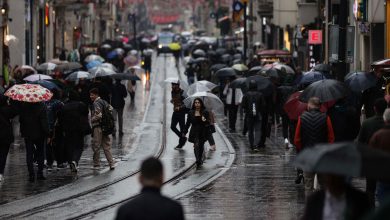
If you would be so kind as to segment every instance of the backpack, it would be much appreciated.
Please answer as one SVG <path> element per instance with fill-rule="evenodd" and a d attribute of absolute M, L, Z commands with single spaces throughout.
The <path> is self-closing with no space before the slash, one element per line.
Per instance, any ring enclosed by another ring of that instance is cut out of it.
<path fill-rule="evenodd" d="M 107 136 L 113 133 L 115 129 L 115 121 L 113 115 L 113 108 L 109 103 L 105 102 L 102 108 L 102 117 L 100 125 L 102 130 L 103 135 Z"/>

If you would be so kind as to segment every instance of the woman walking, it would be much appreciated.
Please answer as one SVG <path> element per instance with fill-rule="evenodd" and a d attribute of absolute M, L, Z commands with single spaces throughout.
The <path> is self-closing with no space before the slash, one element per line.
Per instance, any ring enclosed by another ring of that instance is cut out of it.
<path fill-rule="evenodd" d="M 208 139 L 210 130 L 209 129 L 210 122 L 209 121 L 209 112 L 205 109 L 203 101 L 199 98 L 195 98 L 193 102 L 192 108 L 188 114 L 187 119 L 185 130 L 186 135 L 191 125 L 191 129 L 189 135 L 188 141 L 194 144 L 194 154 L 195 154 L 197 169 L 201 166 L 203 162 L 204 144 Z"/>

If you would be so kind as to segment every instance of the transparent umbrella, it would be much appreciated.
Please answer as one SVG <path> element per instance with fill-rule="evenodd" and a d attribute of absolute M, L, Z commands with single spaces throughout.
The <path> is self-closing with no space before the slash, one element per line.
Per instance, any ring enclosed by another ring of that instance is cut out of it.
<path fill-rule="evenodd" d="M 210 91 L 210 89 L 204 85 L 200 83 L 196 82 L 198 83 L 194 83 L 189 86 L 187 93 L 187 95 L 191 96 L 192 95 L 198 92 L 206 92 Z"/>
<path fill-rule="evenodd" d="M 103 57 L 102 57 L 98 55 L 92 54 L 88 56 L 84 59 L 84 62 L 88 63 L 95 60 L 99 60 L 99 61 L 103 62 L 105 61 Z"/>
<path fill-rule="evenodd" d="M 181 90 L 182 88 L 185 92 L 186 91 L 188 90 L 188 86 L 187 82 L 184 81 L 174 77 L 172 77 L 165 79 L 166 80 L 159 82 L 160 86 L 164 87 L 168 85 L 171 85 L 173 83 L 177 83 L 175 84 L 179 83 Z"/>
<path fill-rule="evenodd" d="M 75 81 L 79 79 L 88 79 L 92 78 L 91 74 L 89 72 L 81 71 L 77 71 L 70 74 L 70 75 L 66 77 L 66 80 L 71 81 Z"/>
<path fill-rule="evenodd" d="M 197 92 L 188 97 L 184 100 L 184 104 L 185 104 L 187 108 L 192 108 L 193 103 L 194 99 L 198 97 L 202 99 L 205 106 L 207 110 L 212 110 L 216 112 L 223 112 L 223 107 L 224 107 L 223 103 L 218 96 L 214 95 L 213 93 L 207 92 Z"/>
<path fill-rule="evenodd" d="M 88 70 L 94 78 L 95 77 L 102 77 L 109 76 L 117 73 L 111 69 L 105 67 L 101 67 L 99 66 L 94 68 L 93 68 L 89 70 Z"/>
<path fill-rule="evenodd" d="M 49 62 L 41 64 L 36 68 L 39 71 L 51 71 L 55 69 L 57 65 L 53 63 Z"/>

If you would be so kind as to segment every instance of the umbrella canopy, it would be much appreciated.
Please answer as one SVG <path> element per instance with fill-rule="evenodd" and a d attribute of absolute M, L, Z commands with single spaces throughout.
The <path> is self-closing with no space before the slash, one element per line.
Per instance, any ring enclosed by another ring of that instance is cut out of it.
<path fill-rule="evenodd" d="M 326 79 L 326 78 L 323 73 L 316 71 L 310 71 L 305 73 L 304 73 L 299 83 L 299 84 L 304 85 L 308 85 L 314 82 Z"/>
<path fill-rule="evenodd" d="M 373 74 L 365 72 L 351 72 L 345 76 L 345 84 L 354 92 L 360 93 L 361 92 L 367 89 L 371 88 L 375 86 L 378 80 L 376 76 Z"/>
<path fill-rule="evenodd" d="M 265 57 L 266 56 L 271 56 L 275 57 L 282 56 L 288 56 L 292 54 L 288 51 L 282 50 L 269 49 L 271 50 L 263 50 L 257 53 L 257 55 Z"/>
<path fill-rule="evenodd" d="M 60 64 L 67 63 L 69 62 L 65 60 L 61 60 L 58 58 L 54 58 L 56 59 L 52 59 L 48 62 L 53 63 L 59 65 Z"/>
<path fill-rule="evenodd" d="M 138 66 L 132 66 L 128 68 L 125 70 L 125 73 L 131 73 L 132 70 L 135 70 L 135 74 L 144 74 L 145 72 L 146 71 L 142 68 Z"/>
<path fill-rule="evenodd" d="M 114 59 L 119 57 L 120 55 L 120 54 L 116 52 L 118 51 L 113 50 L 109 52 L 106 56 L 107 59 Z"/>
<path fill-rule="evenodd" d="M 273 68 L 265 69 L 263 67 L 262 73 L 266 76 L 276 79 L 280 79 L 281 77 L 281 75 L 277 69 Z"/>
<path fill-rule="evenodd" d="M 231 59 L 231 55 L 227 54 L 225 54 L 221 56 L 220 59 L 222 62 L 229 62 Z"/>
<path fill-rule="evenodd" d="M 95 54 L 90 54 L 92 55 L 88 55 L 84 60 L 84 62 L 88 63 L 92 61 L 97 60 L 103 62 L 106 60 L 104 58 L 100 56 Z"/>
<path fill-rule="evenodd" d="M 178 79 L 179 78 L 174 77 L 170 77 L 166 79 L 165 80 L 160 82 L 160 86 L 164 87 L 168 85 L 172 85 L 170 84 L 174 83 L 176 84 L 179 83 L 181 89 L 184 89 L 182 90 L 187 91 L 188 89 L 188 85 L 186 81 Z"/>
<path fill-rule="evenodd" d="M 222 78 L 228 77 L 232 77 L 236 76 L 236 72 L 233 68 L 227 67 L 225 68 L 223 68 L 219 70 L 215 73 L 217 77 Z"/>
<path fill-rule="evenodd" d="M 195 82 L 203 85 L 207 87 L 211 90 L 219 86 L 209 81 L 205 80 L 202 80 L 200 81 Z"/>
<path fill-rule="evenodd" d="M 202 99 L 205 106 L 207 110 L 213 110 L 217 112 L 222 110 L 224 106 L 223 102 L 220 99 L 220 98 L 212 93 L 204 91 L 203 92 L 199 92 L 195 93 L 188 97 L 183 101 L 187 108 L 192 108 L 192 106 L 194 99 L 198 97 Z"/>
<path fill-rule="evenodd" d="M 92 78 L 91 74 L 89 72 L 81 71 L 77 71 L 70 74 L 70 75 L 66 77 L 66 80 L 71 81 L 75 81 L 79 79 L 88 79 Z"/>
<path fill-rule="evenodd" d="M 390 59 L 382 59 L 384 60 L 379 60 L 372 63 L 371 66 L 374 67 L 386 68 L 390 67 Z"/>
<path fill-rule="evenodd" d="M 129 55 L 125 57 L 124 60 L 125 63 L 130 66 L 134 66 L 137 65 L 139 61 L 136 55 Z"/>
<path fill-rule="evenodd" d="M 260 66 L 257 66 L 253 67 L 249 70 L 248 75 L 251 76 L 260 74 L 261 70 L 262 72 L 262 67 Z"/>
<path fill-rule="evenodd" d="M 50 81 L 46 80 L 39 80 L 37 81 L 31 82 L 31 84 L 38 84 L 52 91 L 52 90 L 57 89 L 55 90 L 60 90 L 60 88 L 54 83 Z"/>
<path fill-rule="evenodd" d="M 103 44 L 99 47 L 101 48 L 106 49 L 110 49 L 113 47 L 109 44 Z"/>
<path fill-rule="evenodd" d="M 4 95 L 12 99 L 17 101 L 28 102 L 34 102 L 32 103 L 46 101 L 50 100 L 53 95 L 49 90 L 37 84 L 17 84 L 8 89 Z"/>
<path fill-rule="evenodd" d="M 55 69 L 57 65 L 53 63 L 49 62 L 45 63 L 44 63 L 40 65 L 36 68 L 39 71 L 51 71 Z"/>
<path fill-rule="evenodd" d="M 330 79 L 327 79 L 319 81 L 313 83 L 304 90 L 301 95 L 300 98 L 301 101 L 306 102 L 312 97 L 317 97 L 320 99 L 321 103 L 325 102 L 332 101 L 345 97 L 348 95 L 349 91 L 345 84 L 339 81 Z"/>
<path fill-rule="evenodd" d="M 240 72 L 247 71 L 248 69 L 248 67 L 246 65 L 242 64 L 236 64 L 232 66 L 232 68 Z"/>
<path fill-rule="evenodd" d="M 226 49 L 224 48 L 218 48 L 217 47 L 216 52 L 218 55 L 222 55 L 226 53 Z"/>
<path fill-rule="evenodd" d="M 202 84 L 198 82 L 191 84 L 188 89 L 187 94 L 188 95 L 190 96 L 198 92 L 206 92 L 211 91 L 211 89 L 203 84 Z"/>
<path fill-rule="evenodd" d="M 274 68 L 282 72 L 282 73 L 289 74 L 295 74 L 295 71 L 292 69 L 293 68 L 285 64 L 279 63 L 274 63 L 273 65 L 273 69 Z"/>
<path fill-rule="evenodd" d="M 300 101 L 299 98 L 302 93 L 302 91 L 298 91 L 292 94 L 291 94 L 287 101 L 285 103 L 283 107 L 284 111 L 287 113 L 288 117 L 292 120 L 298 120 L 298 118 L 301 114 L 307 110 L 307 108 L 308 104 Z M 320 111 L 325 113 L 330 106 L 335 103 L 323 103 L 321 106 Z"/>
<path fill-rule="evenodd" d="M 91 73 L 92 77 L 102 77 L 109 76 L 117 73 L 111 69 L 104 67 L 97 66 L 99 67 L 95 67 L 89 70 L 87 70 Z"/>
<path fill-rule="evenodd" d="M 23 79 L 23 80 L 31 82 L 35 81 L 42 80 L 52 79 L 52 77 L 47 75 L 39 74 L 34 74 L 32 75 L 31 75 Z"/>
<path fill-rule="evenodd" d="M 16 72 L 21 71 L 22 73 L 26 73 L 31 72 L 35 74 L 36 73 L 38 72 L 32 67 L 28 65 L 23 65 L 19 67 L 14 71 Z"/>
<path fill-rule="evenodd" d="M 124 55 L 125 54 L 125 50 L 121 48 L 116 48 L 112 51 L 114 51 L 119 55 Z"/>
<path fill-rule="evenodd" d="M 201 49 L 197 49 L 191 54 L 196 58 L 201 57 L 205 57 L 206 55 L 205 51 Z"/>
<path fill-rule="evenodd" d="M 57 68 L 56 66 L 55 70 L 63 72 L 66 71 L 70 71 L 77 70 L 83 67 L 82 66 L 80 63 L 76 62 L 71 62 L 69 63 L 64 63 L 57 65 Z"/>
<path fill-rule="evenodd" d="M 210 69 L 211 72 L 215 72 L 223 68 L 227 67 L 227 65 L 225 64 L 215 64 L 211 66 Z"/>
<path fill-rule="evenodd" d="M 389 180 L 390 176 L 390 154 L 381 150 L 379 150 L 353 142 L 342 142 L 344 143 L 328 144 L 321 144 L 314 147 L 305 149 L 297 155 L 294 165 L 308 172 L 332 174 L 354 177 L 365 177 L 380 180 Z"/>
<path fill-rule="evenodd" d="M 181 48 L 180 44 L 176 43 L 170 43 L 168 46 L 171 50 L 176 51 L 180 50 Z"/>
<path fill-rule="evenodd" d="M 233 57 L 233 59 L 242 59 L 242 54 L 237 53 L 239 54 L 234 54 Z"/>
<path fill-rule="evenodd" d="M 133 80 L 133 81 L 137 80 L 141 80 L 138 76 L 134 74 L 122 73 L 116 73 L 118 74 L 114 74 L 110 76 L 110 77 L 114 79 L 125 80 Z"/>
<path fill-rule="evenodd" d="M 254 80 L 256 82 L 257 86 L 257 90 L 261 92 L 264 96 L 269 96 L 273 94 L 274 92 L 274 87 L 272 83 L 269 78 L 268 78 L 258 75 L 254 76 L 247 77 L 246 82 L 246 88 L 249 88 L 249 84 L 251 80 Z"/>
<path fill-rule="evenodd" d="M 229 87 L 234 88 L 239 88 L 243 90 L 247 90 L 247 78 L 243 77 L 244 78 L 238 78 L 232 81 L 229 85 Z"/>
<path fill-rule="evenodd" d="M 102 65 L 102 62 L 98 60 L 94 60 L 90 62 L 86 65 L 86 67 L 88 70 L 93 68 L 96 67 L 97 67 Z"/>
<path fill-rule="evenodd" d="M 111 69 L 115 71 L 116 73 L 117 71 L 117 69 L 113 64 L 109 63 L 103 63 L 99 66 Z"/>

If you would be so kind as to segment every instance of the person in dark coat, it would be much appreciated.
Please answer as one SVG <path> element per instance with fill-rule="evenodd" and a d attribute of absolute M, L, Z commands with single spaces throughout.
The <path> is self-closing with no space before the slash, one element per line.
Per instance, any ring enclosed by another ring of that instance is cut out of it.
<path fill-rule="evenodd" d="M 35 179 L 35 175 L 33 163 L 33 157 L 37 158 L 38 165 L 37 179 L 41 180 L 45 180 L 47 178 L 43 175 L 44 161 L 44 145 L 45 141 L 49 134 L 49 124 L 47 116 L 46 108 L 43 103 L 24 103 L 24 102 L 20 104 L 19 112 L 20 128 L 21 136 L 25 139 L 26 155 L 26 159 L 29 175 L 29 181 L 33 183 Z"/>
<path fill-rule="evenodd" d="M 125 104 L 125 99 L 127 96 L 127 92 L 126 87 L 122 84 L 120 80 L 117 79 L 112 87 L 111 91 L 112 93 L 111 101 L 111 105 L 114 109 L 113 113 L 115 121 L 118 121 L 118 125 L 119 135 L 122 136 L 123 134 L 123 111 Z M 116 134 L 116 128 L 113 134 L 114 137 Z"/>
<path fill-rule="evenodd" d="M 14 140 L 13 130 L 12 123 L 10 119 L 14 118 L 17 114 L 16 110 L 11 106 L 7 104 L 7 99 L 4 95 L 0 95 L 0 183 L 3 181 L 4 177 L 4 171 L 9 150 L 11 144 Z"/>
<path fill-rule="evenodd" d="M 262 116 L 265 106 L 265 101 L 262 93 L 257 91 L 257 86 L 256 81 L 252 80 L 249 85 L 249 90 L 244 96 L 241 104 L 245 112 L 245 121 L 247 128 L 248 132 L 248 136 L 251 150 L 257 150 L 260 146 L 261 132 Z"/>
<path fill-rule="evenodd" d="M 292 86 L 288 85 L 282 85 L 277 88 L 277 101 L 276 110 L 280 115 L 282 119 L 282 131 L 284 140 L 285 148 L 287 149 L 291 146 L 291 142 L 293 142 L 294 136 L 294 132 L 295 128 L 294 124 L 290 119 L 287 114 L 284 110 L 284 105 L 290 96 L 295 90 L 296 89 Z"/>
<path fill-rule="evenodd" d="M 384 98 L 380 98 L 375 101 L 374 107 L 375 115 L 363 121 L 358 137 L 358 142 L 362 143 L 363 144 L 369 144 L 369 142 L 374 133 L 380 129 L 384 127 L 383 113 L 387 107 L 387 103 Z M 366 191 L 368 194 L 370 201 L 370 205 L 375 208 L 375 197 L 376 185 L 376 181 L 372 179 L 366 179 Z"/>
<path fill-rule="evenodd" d="M 333 127 L 330 118 L 326 114 L 321 112 L 320 109 L 321 104 L 319 98 L 315 97 L 311 97 L 308 102 L 308 111 L 304 112 L 301 116 L 299 116 L 295 134 L 294 138 L 294 142 L 298 153 L 303 149 L 315 146 L 316 144 L 325 143 L 333 143 L 335 138 L 334 137 Z M 314 190 L 314 173 L 305 173 L 305 188 L 308 192 Z M 298 179 L 304 178 L 302 174 L 298 173 Z"/>
<path fill-rule="evenodd" d="M 59 121 L 60 126 L 64 136 L 64 143 L 66 158 L 72 172 L 78 172 L 78 165 L 84 146 L 84 136 L 88 134 L 89 127 L 90 127 L 88 119 L 88 107 L 82 102 L 81 102 L 77 92 L 71 90 L 68 95 L 68 100 L 65 104 L 60 111 L 58 115 Z"/>
<path fill-rule="evenodd" d="M 90 86 L 88 90 L 89 91 L 94 88 L 97 88 L 99 92 L 99 97 L 100 97 L 107 102 L 110 103 L 111 92 L 107 83 L 103 82 L 101 78 L 100 77 L 96 77 L 98 78 L 95 78 L 95 82 L 93 82 Z"/>
<path fill-rule="evenodd" d="M 191 126 L 191 129 L 189 135 L 188 141 L 194 144 L 194 152 L 196 159 L 197 168 L 199 168 L 203 163 L 204 144 L 207 140 L 210 131 L 209 124 L 210 126 L 209 117 L 209 112 L 205 108 L 203 101 L 199 98 L 195 98 L 193 102 L 192 108 L 188 114 L 184 134 L 186 134 Z"/>
<path fill-rule="evenodd" d="M 304 213 L 302 220 L 321 220 L 334 219 L 355 220 L 362 219 L 365 215 L 369 213 L 370 209 L 368 198 L 366 194 L 354 188 L 346 183 L 345 177 L 328 174 L 321 176 L 324 181 L 324 189 L 314 192 L 307 200 Z"/>
<path fill-rule="evenodd" d="M 181 149 L 185 144 L 187 140 L 183 131 L 184 131 L 185 127 L 185 117 L 187 112 L 187 108 L 185 107 L 184 102 L 183 102 L 186 97 L 185 93 L 183 92 L 185 91 L 180 88 L 180 81 L 176 82 L 178 83 L 172 83 L 171 100 L 170 102 L 173 104 L 173 111 L 171 121 L 171 125 L 170 127 L 173 132 L 179 137 L 179 142 L 175 149 Z M 179 126 L 180 130 L 176 129 L 178 124 L 179 124 Z"/>
<path fill-rule="evenodd" d="M 142 162 L 139 180 L 143 188 L 140 195 L 119 207 L 115 220 L 184 220 L 184 213 L 181 204 L 173 200 L 162 195 L 160 191 L 164 181 L 162 163 L 158 159 L 150 157 Z"/>

